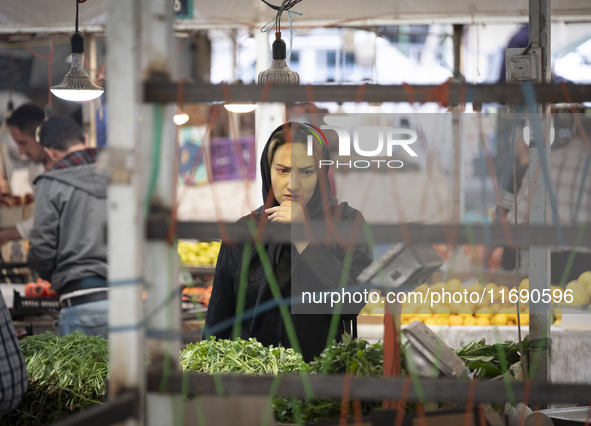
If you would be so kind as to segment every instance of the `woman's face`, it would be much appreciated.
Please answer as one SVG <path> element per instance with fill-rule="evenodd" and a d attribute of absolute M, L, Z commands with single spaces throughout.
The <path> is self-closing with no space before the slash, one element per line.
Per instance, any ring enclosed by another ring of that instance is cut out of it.
<path fill-rule="evenodd" d="M 307 156 L 306 145 L 299 143 L 286 143 L 277 149 L 271 162 L 271 180 L 274 197 L 280 205 L 285 201 L 291 201 L 306 206 L 312 197 L 318 179 L 315 161 L 313 156 Z"/>

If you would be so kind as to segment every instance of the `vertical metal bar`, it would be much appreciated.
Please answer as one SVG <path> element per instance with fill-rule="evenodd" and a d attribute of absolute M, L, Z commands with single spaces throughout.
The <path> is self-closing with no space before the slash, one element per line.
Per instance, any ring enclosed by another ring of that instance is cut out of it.
<path fill-rule="evenodd" d="M 141 188 L 144 160 L 141 155 L 139 130 L 141 89 L 138 71 L 140 63 L 139 38 L 139 11 L 141 7 L 140 0 L 108 0 L 107 5 L 108 16 L 107 47 L 107 60 L 111 77 L 107 89 L 109 108 L 108 134 L 109 146 L 105 152 L 110 170 L 110 180 L 108 190 L 108 245 L 110 296 L 109 332 L 111 377 L 109 383 L 109 399 L 115 400 L 126 391 L 137 389 L 141 396 L 138 405 L 137 418 L 128 420 L 123 424 L 130 426 L 144 424 L 145 373 L 143 351 L 143 329 L 139 326 L 143 317 L 142 291 L 143 271 L 144 216 L 142 212 L 142 195 Z"/>
<path fill-rule="evenodd" d="M 161 368 L 164 375 L 177 373 L 181 331 L 180 300 L 176 235 L 172 235 L 170 241 L 146 241 L 145 261 L 148 325 L 146 341 L 149 358 L 153 368 Z M 142 141 L 146 152 L 151 153 L 151 161 L 147 176 L 146 208 L 150 210 L 173 211 L 176 198 L 176 169 L 175 165 L 176 129 L 173 120 L 176 105 L 172 103 L 164 105 L 142 105 Z M 175 49 L 173 31 L 173 8 L 171 3 L 163 0 L 144 1 L 141 15 L 142 77 L 155 76 L 177 80 L 177 69 L 173 66 Z M 182 417 L 184 410 L 182 404 L 182 395 L 149 393 L 146 400 L 147 425 L 169 425 L 184 424 Z"/>
<path fill-rule="evenodd" d="M 89 137 L 89 146 L 93 147 L 97 147 L 96 108 L 97 102 L 100 102 L 100 97 L 99 99 L 88 103 L 87 110 L 89 127 L 88 131 Z M 90 73 L 90 77 L 93 82 L 96 78 L 97 60 L 97 39 L 93 34 L 87 37 L 89 41 L 89 47 L 88 51 L 89 55 Z"/>
<path fill-rule="evenodd" d="M 451 222 L 458 223 L 462 220 L 464 207 L 462 153 L 460 105 L 452 106 L 452 119 L 453 155 L 454 167 L 452 189 Z M 453 48 L 454 56 L 453 60 L 454 66 L 454 78 L 458 79 L 461 75 L 462 51 L 463 25 L 453 25 Z"/>
<path fill-rule="evenodd" d="M 550 145 L 547 137 L 540 140 L 536 140 L 536 144 L 530 143 L 529 156 L 529 170 L 531 203 L 529 220 L 531 224 L 543 224 L 548 222 L 550 208 L 546 183 L 539 172 L 541 155 L 545 155 L 550 166 Z M 532 47 L 540 47 L 542 52 L 541 68 L 537 82 L 549 83 L 551 74 L 550 63 L 550 28 L 551 23 L 550 8 L 550 0 L 529 0 L 529 38 Z M 550 382 L 550 350 L 545 343 L 550 336 L 550 323 L 551 319 L 549 310 L 535 305 L 530 302 L 530 322 L 529 329 L 530 339 L 535 342 L 540 342 L 541 348 L 530 353 L 530 365 L 535 365 L 536 369 L 533 375 L 533 379 L 543 382 Z M 529 268 L 530 292 L 536 288 L 542 295 L 542 289 L 550 289 L 550 248 L 546 246 L 531 246 L 529 252 Z M 540 104 L 537 111 L 532 111 L 536 117 L 532 117 L 530 125 L 530 135 L 533 135 L 534 126 L 545 130 L 544 119 L 549 117 L 549 107 Z M 532 122 L 541 118 L 537 124 Z"/>

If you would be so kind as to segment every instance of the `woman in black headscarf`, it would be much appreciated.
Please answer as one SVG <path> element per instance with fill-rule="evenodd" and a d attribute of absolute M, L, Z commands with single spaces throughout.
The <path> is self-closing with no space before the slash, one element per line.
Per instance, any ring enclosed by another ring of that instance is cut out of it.
<path fill-rule="evenodd" d="M 345 203 L 340 203 L 334 198 L 329 197 L 330 189 L 327 161 L 319 167 L 320 161 L 329 159 L 328 149 L 317 129 L 308 125 L 292 122 L 279 126 L 271 135 L 266 144 L 261 157 L 262 188 L 265 204 L 240 221 L 254 220 L 258 226 L 261 221 L 288 223 L 321 220 L 332 223 L 347 222 L 359 232 L 364 221 L 360 212 Z M 322 244 L 309 244 L 304 236 L 296 236 L 291 244 L 271 242 L 264 247 L 282 298 L 291 299 L 288 322 L 292 323 L 302 355 L 307 362 L 321 353 L 327 343 L 334 308 L 330 307 L 330 302 L 322 304 L 301 304 L 302 291 L 323 292 L 356 285 L 356 276 L 371 263 L 371 250 L 367 244 L 356 244 L 347 249 L 343 247 L 345 241 L 337 242 L 335 238 L 324 238 Z M 214 335 L 220 338 L 232 338 L 235 325 L 241 328 L 237 334 L 244 339 L 254 337 L 265 345 L 292 347 L 297 345 L 289 337 L 280 310 L 274 302 L 271 286 L 256 249 L 249 243 L 234 244 L 223 242 L 217 262 L 212 293 L 207 314 L 204 337 Z M 364 303 L 344 303 L 335 336 L 338 341 L 344 332 L 351 332 L 350 323 L 362 308 Z M 237 324 L 231 320 L 236 316 L 238 300 L 244 300 L 244 311 L 253 313 Z M 240 279 L 243 268 L 248 268 L 245 283 L 244 298 L 240 297 Z M 308 135 L 313 135 L 312 156 L 308 151 Z"/>

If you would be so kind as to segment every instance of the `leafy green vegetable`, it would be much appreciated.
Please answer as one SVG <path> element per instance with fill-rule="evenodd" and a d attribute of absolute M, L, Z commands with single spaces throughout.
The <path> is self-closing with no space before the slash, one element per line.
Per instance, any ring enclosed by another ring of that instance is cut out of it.
<path fill-rule="evenodd" d="M 217 340 L 212 336 L 207 340 L 188 345 L 181 351 L 180 364 L 182 370 L 212 374 L 269 374 L 276 375 L 280 373 L 298 373 L 308 371 L 309 367 L 303 360 L 300 354 L 296 353 L 293 349 L 280 347 L 264 346 L 253 338 L 246 340 L 241 339 L 231 340 Z"/>
<path fill-rule="evenodd" d="M 345 334 L 339 344 L 335 342 L 310 363 L 310 374 L 345 374 L 350 373 L 359 376 L 383 376 L 383 345 L 378 343 L 370 345 L 367 341 L 354 339 Z M 311 422 L 325 420 L 338 419 L 341 412 L 341 400 L 335 399 L 297 399 L 275 398 L 273 402 L 276 420 L 283 423 L 293 423 L 299 420 L 306 422 Z M 382 401 L 361 401 L 362 415 L 367 415 L 382 405 Z M 351 417 L 354 413 L 353 404 L 351 401 L 348 412 Z"/>
<path fill-rule="evenodd" d="M 88 337 L 79 332 L 61 337 L 49 332 L 39 335 L 28 337 L 19 342 L 26 362 L 29 379 L 28 389 L 16 409 L 2 418 L 0 425 L 38 425 L 47 424 L 88 407 L 100 403 L 106 392 L 106 381 L 109 373 L 108 360 L 108 341 L 98 337 Z"/>
<path fill-rule="evenodd" d="M 510 366 L 520 360 L 519 349 L 519 343 L 508 340 L 493 344 L 487 345 L 484 338 L 477 341 L 473 340 L 469 341 L 456 351 L 458 355 L 475 375 L 481 377 L 495 377 L 506 373 Z M 527 342 L 523 342 L 524 346 L 524 350 L 527 350 L 526 346 Z"/>

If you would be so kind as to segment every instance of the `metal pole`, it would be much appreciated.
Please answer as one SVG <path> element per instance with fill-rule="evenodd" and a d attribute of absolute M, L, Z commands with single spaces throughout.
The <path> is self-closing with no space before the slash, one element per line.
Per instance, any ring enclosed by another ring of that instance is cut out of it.
<path fill-rule="evenodd" d="M 143 330 L 140 326 L 143 315 L 142 290 L 144 275 L 143 267 L 144 217 L 142 210 L 143 197 L 140 188 L 143 178 L 143 165 L 147 164 L 140 149 L 140 102 L 142 95 L 138 70 L 140 66 L 139 35 L 139 12 L 142 8 L 139 0 L 120 1 L 108 0 L 107 5 L 109 27 L 107 34 L 107 60 L 111 77 L 106 89 L 109 102 L 108 138 L 109 146 L 99 161 L 106 159 L 110 174 L 108 190 L 108 245 L 110 296 L 109 333 L 111 377 L 109 383 L 109 400 L 114 401 L 127 391 L 137 390 L 139 395 L 137 417 L 123 423 L 128 426 L 144 424 L 145 366 L 143 352 Z"/>
<path fill-rule="evenodd" d="M 145 241 L 145 281 L 148 324 L 146 340 L 149 360 L 152 368 L 162 369 L 164 374 L 177 372 L 180 349 L 180 338 L 181 326 L 177 244 L 176 232 L 163 241 Z M 143 148 L 154 161 L 150 161 L 146 176 L 148 185 L 146 189 L 144 210 L 172 212 L 176 201 L 176 140 L 176 127 L 173 121 L 175 110 L 175 103 L 170 102 L 165 104 L 144 104 L 141 109 L 142 118 L 141 132 Z M 177 69 L 173 68 L 175 51 L 173 31 L 173 8 L 171 3 L 163 0 L 144 1 L 141 13 L 141 30 L 140 34 L 142 50 L 142 77 L 147 78 L 153 76 L 157 78 L 175 80 Z M 146 401 L 146 425 L 168 425 L 185 424 L 182 418 L 184 412 L 182 395 L 175 395 L 159 393 L 148 393 Z"/>
<path fill-rule="evenodd" d="M 545 155 L 550 165 L 550 146 L 548 138 L 536 139 L 536 143 L 530 143 L 529 156 L 529 170 L 531 203 L 529 217 L 530 224 L 544 224 L 548 222 L 550 206 L 546 183 L 539 172 L 541 164 L 541 155 Z M 530 353 L 530 366 L 536 367 L 532 378 L 541 382 L 550 382 L 550 349 L 547 343 L 550 336 L 551 315 L 548 309 L 530 303 L 530 323 L 529 328 L 530 340 L 537 344 L 538 348 Z M 538 82 L 549 83 L 551 75 L 550 60 L 550 33 L 551 29 L 550 0 L 529 0 L 529 38 L 532 48 L 541 48 L 542 55 L 541 62 L 541 72 L 538 78 Z M 531 246 L 529 250 L 529 268 L 530 290 L 538 289 L 542 295 L 542 289 L 550 289 L 550 246 Z M 537 111 L 532 111 L 532 119 L 530 123 L 530 130 L 534 130 L 534 120 L 541 118 L 537 124 L 541 128 L 547 128 L 543 124 L 544 118 L 549 117 L 549 105 L 538 104 Z"/>
<path fill-rule="evenodd" d="M 453 105 L 452 109 L 453 158 L 454 163 L 451 214 L 451 223 L 460 223 L 462 219 L 464 206 L 463 181 L 462 153 L 460 105 Z M 453 58 L 454 70 L 453 69 L 454 79 L 459 80 L 461 77 L 462 51 L 463 25 L 453 25 L 453 50 L 454 56 Z"/>

